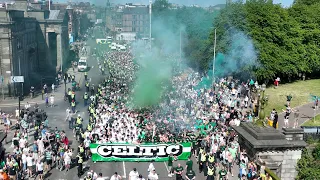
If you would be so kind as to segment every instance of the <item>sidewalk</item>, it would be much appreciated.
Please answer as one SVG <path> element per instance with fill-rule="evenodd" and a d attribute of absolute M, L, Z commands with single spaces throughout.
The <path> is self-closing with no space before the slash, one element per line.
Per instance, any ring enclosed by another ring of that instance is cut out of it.
<path fill-rule="evenodd" d="M 309 104 L 300 105 L 302 106 L 295 107 L 292 109 L 297 110 L 297 108 L 300 112 L 300 118 L 298 122 L 298 126 L 300 126 L 305 122 L 313 118 L 316 113 L 316 115 L 320 114 L 320 109 L 316 111 L 315 112 L 314 107 L 313 109 L 314 103 L 307 103 Z M 279 113 L 278 128 L 280 131 L 284 126 L 284 119 L 285 113 L 283 112 L 277 112 Z M 293 111 L 290 115 L 289 120 L 289 128 L 292 128 L 294 125 L 294 114 Z M 285 110 L 285 106 L 283 109 Z"/>
<path fill-rule="evenodd" d="M 51 90 L 51 85 L 47 84 L 49 91 L 48 96 L 52 95 L 50 94 L 54 95 L 55 99 L 56 102 L 64 99 L 65 88 L 64 87 L 64 83 L 62 80 L 62 83 L 58 86 L 60 87 L 56 87 L 55 92 L 52 93 Z M 33 98 L 32 98 L 28 96 L 23 99 L 24 100 L 20 102 L 20 105 L 21 109 L 25 107 L 23 106 L 28 103 L 32 106 L 33 105 L 37 103 L 38 104 L 43 104 L 45 103 L 45 99 L 43 99 L 41 94 L 40 94 Z M 18 108 L 19 102 L 18 103 L 18 98 L 8 98 L 4 100 L 1 100 L 0 104 L 0 108 L 8 107 L 17 108 Z M 75 79 L 78 83 L 79 82 L 80 87 L 81 87 L 83 79 L 84 74 L 80 72 L 77 71 L 77 69 L 74 73 L 71 67 L 67 72 L 68 73 L 72 75 L 75 75 Z M 71 88 L 71 83 L 67 83 L 66 88 L 66 89 Z M 45 98 L 45 94 L 44 97 Z"/>

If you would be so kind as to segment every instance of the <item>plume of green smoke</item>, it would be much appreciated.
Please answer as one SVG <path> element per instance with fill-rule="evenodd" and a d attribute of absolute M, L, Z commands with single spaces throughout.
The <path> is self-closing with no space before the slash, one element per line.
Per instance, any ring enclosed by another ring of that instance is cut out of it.
<path fill-rule="evenodd" d="M 132 93 L 133 103 L 134 108 L 142 108 L 151 106 L 156 105 L 160 102 L 162 95 L 166 87 L 170 86 L 171 79 L 173 75 L 173 65 L 176 61 L 176 58 L 171 55 L 178 53 L 180 48 L 180 42 L 179 29 L 172 30 L 167 27 L 163 20 L 153 20 L 153 36 L 155 39 L 152 45 L 152 49 L 149 48 L 149 44 L 144 43 L 146 42 L 139 41 L 132 44 L 132 52 L 134 55 L 134 62 L 139 65 L 139 69 L 136 73 L 136 79 L 134 83 L 133 94 Z"/>
<path fill-rule="evenodd" d="M 157 58 L 150 56 L 146 56 L 139 59 L 140 68 L 137 74 L 137 79 L 135 85 L 133 96 L 133 102 L 136 108 L 145 107 L 151 106 L 156 104 L 159 102 L 164 89 L 163 90 L 163 85 L 168 84 L 170 79 L 172 75 L 172 70 L 171 66 L 169 62 L 161 61 L 155 61 Z"/>

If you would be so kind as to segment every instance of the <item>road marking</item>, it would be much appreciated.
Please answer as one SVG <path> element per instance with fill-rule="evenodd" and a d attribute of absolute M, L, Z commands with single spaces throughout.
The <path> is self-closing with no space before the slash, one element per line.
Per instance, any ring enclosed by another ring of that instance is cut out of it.
<path fill-rule="evenodd" d="M 124 173 L 123 178 L 126 178 L 126 171 L 125 162 L 123 160 L 123 171 Z"/>
<path fill-rule="evenodd" d="M 168 173 L 169 171 L 169 169 L 166 163 L 167 162 L 163 162 L 167 170 Z"/>
<path fill-rule="evenodd" d="M 105 177 L 103 177 L 101 178 L 107 180 L 111 178 L 107 176 Z M 80 178 L 80 180 L 84 180 L 84 178 Z"/>

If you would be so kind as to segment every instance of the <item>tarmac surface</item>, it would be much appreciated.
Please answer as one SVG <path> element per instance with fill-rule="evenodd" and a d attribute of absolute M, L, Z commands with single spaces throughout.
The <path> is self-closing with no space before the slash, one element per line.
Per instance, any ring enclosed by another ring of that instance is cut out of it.
<path fill-rule="evenodd" d="M 66 115 L 66 110 L 69 105 L 67 101 L 64 101 L 64 85 L 62 84 L 54 93 L 56 106 L 46 108 L 44 104 L 44 100 L 42 100 L 41 95 L 33 99 L 27 98 L 21 102 L 21 108 L 23 108 L 25 103 L 29 102 L 32 105 L 38 103 L 41 109 L 44 109 L 48 116 L 49 120 L 49 125 L 52 129 L 56 127 L 60 130 L 64 130 L 69 138 L 72 148 L 76 149 L 78 145 L 73 135 L 72 130 L 68 130 L 68 122 L 65 121 Z M 128 175 L 133 168 L 137 168 L 137 171 L 147 179 L 148 172 L 147 171 L 149 164 L 148 162 L 99 162 L 95 163 L 90 160 L 88 160 L 84 165 L 86 172 L 92 170 L 97 173 L 102 172 L 104 179 L 109 179 L 116 172 L 125 179 L 128 179 Z M 85 83 L 83 72 L 73 72 L 71 68 L 68 72 L 75 75 L 76 81 L 80 82 L 81 90 L 76 92 L 76 99 L 78 103 L 76 109 L 80 115 L 84 118 L 84 122 L 88 122 L 87 107 L 84 107 L 83 98 L 82 98 L 85 91 L 84 85 Z M 77 176 L 77 168 L 73 167 L 69 172 L 53 169 L 47 174 L 45 179 L 50 180 L 75 180 L 79 179 Z M 90 57 L 87 62 L 91 68 L 88 72 L 88 76 L 91 80 L 90 84 L 98 84 L 105 78 L 100 74 L 97 61 L 94 57 Z M 159 180 L 174 180 L 176 176 L 168 177 L 168 169 L 167 162 L 155 162 L 154 166 L 159 176 Z M 312 104 L 309 104 L 298 107 L 302 116 L 299 121 L 299 125 L 314 116 L 315 111 L 311 108 Z M 6 112 L 14 114 L 14 111 L 18 105 L 17 99 L 0 101 L 0 108 Z M 197 179 L 205 180 L 203 173 L 199 175 L 198 166 L 195 159 L 193 158 L 194 166 L 193 168 L 196 174 Z M 8 142 L 5 146 L 7 152 L 10 153 L 13 149 L 10 147 L 13 134 L 12 132 L 8 134 L 7 140 Z M 279 113 L 279 130 L 283 125 L 283 119 L 284 113 Z M 179 163 L 185 168 L 185 161 L 178 161 L 173 163 L 175 167 Z M 293 115 L 290 116 L 290 127 L 293 127 Z M 238 175 L 238 168 L 237 165 L 234 169 L 234 175 Z M 28 143 L 33 144 L 33 136 L 31 135 Z M 229 174 L 229 179 L 234 180 L 238 178 L 232 177 Z M 71 87 L 71 83 L 68 83 L 66 88 Z M 29 133 L 33 133 L 31 129 Z M 74 157 L 77 155 L 74 152 Z"/>

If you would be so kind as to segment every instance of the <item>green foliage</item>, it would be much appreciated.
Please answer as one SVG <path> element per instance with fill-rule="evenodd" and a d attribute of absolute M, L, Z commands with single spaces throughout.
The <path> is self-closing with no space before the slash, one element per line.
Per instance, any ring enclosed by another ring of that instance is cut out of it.
<path fill-rule="evenodd" d="M 320 161 L 320 144 L 318 144 L 315 148 L 312 153 L 313 157 L 317 160 Z"/>
<path fill-rule="evenodd" d="M 202 53 L 206 46 L 206 41 L 208 41 L 209 33 L 213 26 L 213 20 L 218 14 L 218 12 L 210 12 L 202 8 L 192 7 L 184 7 L 176 9 L 170 9 L 171 5 L 169 4 L 167 0 L 156 0 L 152 6 L 153 10 L 153 22 L 162 21 L 162 24 L 165 24 L 166 28 L 170 29 L 171 31 L 175 32 L 176 36 L 180 37 L 180 29 L 182 33 L 182 43 L 184 55 L 187 60 L 188 64 L 194 67 L 198 67 L 199 63 L 202 59 L 203 53 Z M 156 37 L 156 35 L 161 33 L 153 33 L 153 38 L 154 36 L 156 42 L 161 37 Z M 203 66 L 206 66 L 205 61 L 203 61 Z"/>
<path fill-rule="evenodd" d="M 252 38 L 256 49 L 258 53 L 258 59 L 261 66 L 253 70 L 258 81 L 265 81 L 272 80 L 277 77 L 282 78 L 282 81 L 290 81 L 298 78 L 299 73 L 316 74 L 320 69 L 320 41 L 320 11 L 320 0 L 297 0 L 291 8 L 284 8 L 279 5 L 275 5 L 269 0 L 247 0 L 245 3 L 241 2 L 233 3 L 228 6 L 215 18 L 214 23 L 217 30 L 217 46 L 216 51 L 224 53 L 228 52 L 233 31 L 235 29 L 242 31 Z M 212 29 L 209 39 L 199 55 L 199 61 L 200 69 L 207 70 L 210 63 L 213 57 L 214 32 Z"/>
<path fill-rule="evenodd" d="M 318 145 L 313 151 L 306 149 L 303 151 L 301 159 L 298 161 L 297 166 L 298 175 L 296 179 L 318 179 L 320 175 L 320 159 L 316 159 L 319 158 L 319 154 L 320 146 Z"/>

